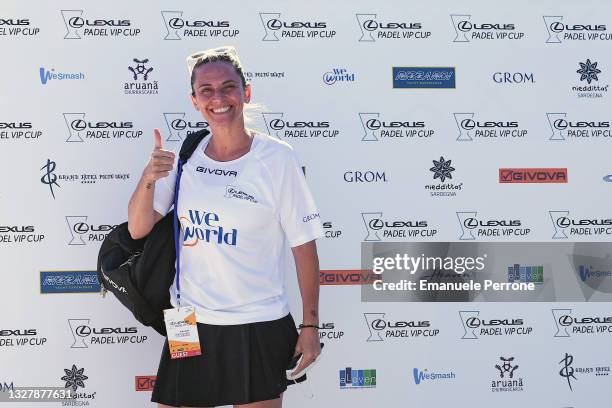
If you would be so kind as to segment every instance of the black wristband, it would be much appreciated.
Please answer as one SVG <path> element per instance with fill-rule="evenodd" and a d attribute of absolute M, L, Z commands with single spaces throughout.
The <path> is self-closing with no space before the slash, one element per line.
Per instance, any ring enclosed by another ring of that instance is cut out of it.
<path fill-rule="evenodd" d="M 318 325 L 314 324 L 300 324 L 298 327 L 298 329 L 307 328 L 313 328 L 320 329 L 320 327 Z"/>

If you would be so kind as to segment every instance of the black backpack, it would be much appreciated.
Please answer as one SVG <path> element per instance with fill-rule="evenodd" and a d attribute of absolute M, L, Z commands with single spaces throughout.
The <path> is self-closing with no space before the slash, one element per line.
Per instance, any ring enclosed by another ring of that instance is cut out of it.
<path fill-rule="evenodd" d="M 169 290 L 174 280 L 176 256 L 174 232 L 175 210 L 172 210 L 155 224 L 151 232 L 145 238 L 134 240 L 130 235 L 127 222 L 120 224 L 110 232 L 103 242 L 99 251 L 97 265 L 97 274 L 104 294 L 108 291 L 112 292 L 121 303 L 130 310 L 136 319 L 145 326 L 149 326 L 165 337 L 166 333 L 162 310 L 171 308 Z M 180 149 L 175 188 L 175 204 L 183 166 L 191 156 L 200 142 L 210 132 L 204 129 L 187 136 Z"/>

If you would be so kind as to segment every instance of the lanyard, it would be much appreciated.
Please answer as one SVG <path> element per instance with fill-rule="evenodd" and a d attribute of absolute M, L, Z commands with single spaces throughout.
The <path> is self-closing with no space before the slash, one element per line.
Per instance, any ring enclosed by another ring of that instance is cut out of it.
<path fill-rule="evenodd" d="M 182 159 L 179 159 L 177 167 L 177 172 L 174 193 L 174 204 L 173 231 L 175 248 L 176 258 L 176 265 L 175 284 L 176 288 L 177 298 L 178 307 L 180 308 L 180 282 L 179 278 L 180 274 L 180 253 L 181 241 L 179 232 L 178 209 L 178 200 L 179 196 L 180 182 L 183 170 L 183 166 L 186 162 Z"/>

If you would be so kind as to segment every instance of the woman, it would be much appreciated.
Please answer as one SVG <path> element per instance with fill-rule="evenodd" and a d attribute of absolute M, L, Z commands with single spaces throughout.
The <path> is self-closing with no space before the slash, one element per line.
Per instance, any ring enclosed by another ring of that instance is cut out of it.
<path fill-rule="evenodd" d="M 302 363 L 293 371 L 297 373 L 314 361 L 321 352 L 317 330 L 318 314 L 319 273 L 315 239 L 323 235 L 322 224 L 294 152 L 289 145 L 269 136 L 245 128 L 243 108 L 251 99 L 251 85 L 246 83 L 241 63 L 233 47 L 223 47 L 194 54 L 187 59 L 191 79 L 191 102 L 208 122 L 211 135 L 205 137 L 184 167 L 177 213 L 181 223 L 181 258 L 180 291 L 181 304 L 194 305 L 202 355 L 174 360 L 170 359 L 167 341 L 163 350 L 152 400 L 164 406 L 203 406 L 232 405 L 236 407 L 273 408 L 282 407 L 282 394 L 287 385 L 285 370 L 293 356 L 303 353 Z M 155 128 L 155 148 L 129 203 L 128 214 L 129 231 L 134 239 L 146 236 L 172 205 L 176 168 L 175 153 L 162 149 L 161 133 Z M 299 336 L 288 307 L 284 284 L 284 252 L 288 242 L 295 260 L 303 307 L 303 321 Z M 170 289 L 172 304 L 176 307 L 176 287 Z"/>

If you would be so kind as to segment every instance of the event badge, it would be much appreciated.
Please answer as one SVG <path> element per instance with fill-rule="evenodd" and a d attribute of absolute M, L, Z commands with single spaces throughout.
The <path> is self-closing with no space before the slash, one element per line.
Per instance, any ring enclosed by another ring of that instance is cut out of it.
<path fill-rule="evenodd" d="M 167 332 L 167 336 L 170 354 L 172 359 L 202 355 L 198 333 L 194 306 L 184 306 L 176 308 L 164 310 L 164 318 Z"/>

